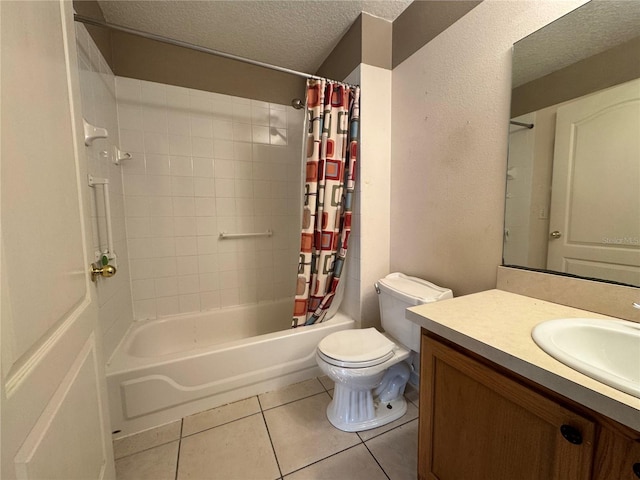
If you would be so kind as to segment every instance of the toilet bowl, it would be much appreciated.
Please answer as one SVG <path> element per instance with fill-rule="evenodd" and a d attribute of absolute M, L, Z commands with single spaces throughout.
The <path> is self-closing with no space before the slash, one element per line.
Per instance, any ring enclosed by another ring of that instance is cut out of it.
<path fill-rule="evenodd" d="M 332 425 L 341 430 L 351 432 L 368 430 L 392 422 L 405 414 L 407 409 L 404 393 L 405 387 L 415 370 L 409 361 L 419 350 L 420 332 L 418 326 L 405 319 L 404 312 L 407 307 L 453 297 L 451 290 L 441 288 L 424 280 L 394 272 L 375 284 L 379 295 L 382 325 L 385 330 L 384 334 L 373 328 L 346 330 L 331 334 L 320 341 L 316 350 L 316 361 L 323 372 L 335 382 L 335 388 L 332 400 L 327 408 L 327 417 Z"/>

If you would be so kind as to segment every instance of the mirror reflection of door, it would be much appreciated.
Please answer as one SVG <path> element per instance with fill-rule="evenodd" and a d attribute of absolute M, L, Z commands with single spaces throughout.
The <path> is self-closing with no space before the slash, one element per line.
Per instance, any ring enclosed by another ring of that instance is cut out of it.
<path fill-rule="evenodd" d="M 640 78 L 576 100 L 559 107 L 557 112 L 547 269 L 589 277 L 594 277 L 636 285 L 640 284 L 640 162 Z"/>

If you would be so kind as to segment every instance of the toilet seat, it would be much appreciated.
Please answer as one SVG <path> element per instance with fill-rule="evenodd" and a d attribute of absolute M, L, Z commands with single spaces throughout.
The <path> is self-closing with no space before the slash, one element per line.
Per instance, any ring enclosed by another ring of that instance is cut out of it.
<path fill-rule="evenodd" d="M 317 350 L 318 356 L 331 365 L 348 368 L 364 368 L 378 365 L 387 361 L 393 357 L 396 344 L 374 328 L 339 331 L 329 335 L 319 342 Z"/>

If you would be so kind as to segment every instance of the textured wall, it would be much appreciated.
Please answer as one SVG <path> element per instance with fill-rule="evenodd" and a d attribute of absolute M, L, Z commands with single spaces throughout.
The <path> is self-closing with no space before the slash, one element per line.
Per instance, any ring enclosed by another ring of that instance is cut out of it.
<path fill-rule="evenodd" d="M 511 47 L 514 42 L 580 5 L 585 0 L 505 2 L 485 0 L 450 27 L 394 69 L 392 103 L 391 248 L 391 268 L 424 277 L 453 290 L 456 296 L 496 287 L 496 266 L 501 263 L 505 176 L 511 80 Z"/>

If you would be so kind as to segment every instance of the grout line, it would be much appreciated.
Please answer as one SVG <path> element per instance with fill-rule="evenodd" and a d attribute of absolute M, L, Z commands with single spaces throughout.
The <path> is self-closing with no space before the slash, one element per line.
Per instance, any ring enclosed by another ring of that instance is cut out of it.
<path fill-rule="evenodd" d="M 282 479 L 283 475 L 281 467 L 277 456 L 273 442 L 266 419 L 264 415 L 264 410 L 262 410 L 262 406 L 259 397 L 258 398 L 258 402 L 261 410 L 260 414 L 261 413 L 265 427 L 267 431 L 268 436 L 276 462 L 278 470 L 280 475 L 280 479 Z"/>
<path fill-rule="evenodd" d="M 275 406 L 262 409 L 262 405 L 261 408 L 263 412 L 268 411 L 287 405 L 289 405 L 298 401 L 304 400 L 315 396 L 327 393 L 328 395 L 328 393 L 325 389 L 325 391 L 312 394 L 283 403 Z"/>
<path fill-rule="evenodd" d="M 378 465 L 388 480 L 391 480 L 389 476 L 384 469 L 378 460 L 375 456 L 371 451 L 366 443 L 367 442 L 363 442 L 364 445 L 367 450 L 370 454 L 374 460 Z"/>
<path fill-rule="evenodd" d="M 163 446 L 167 445 L 176 441 L 180 441 L 180 438 L 175 438 L 168 441 L 155 445 L 142 449 L 126 455 L 121 456 L 113 459 L 118 460 L 125 458 L 144 452 Z"/>
<path fill-rule="evenodd" d="M 365 440 L 364 439 L 361 441 L 365 442 L 373 439 L 390 432 L 408 424 L 409 423 L 415 420 L 418 420 L 419 417 L 415 417 L 407 420 L 383 432 L 381 432 Z M 360 432 L 356 432 L 360 438 Z"/>
<path fill-rule="evenodd" d="M 182 438 L 182 433 L 184 425 L 184 419 L 185 418 L 181 419 L 180 432 L 180 436 L 178 442 L 178 450 L 177 454 L 176 463 L 175 480 L 178 480 L 178 476 L 180 459 L 181 446 Z"/>
<path fill-rule="evenodd" d="M 301 470 L 303 470 L 311 466 L 321 462 L 339 454 L 340 454 L 356 447 L 360 445 L 365 443 L 361 441 L 361 442 L 355 444 L 344 449 L 317 460 L 312 462 L 293 471 L 288 473 L 287 475 L 290 475 Z"/>
<path fill-rule="evenodd" d="M 195 435 L 202 433 L 206 431 L 232 423 L 237 421 L 243 419 L 262 413 L 262 411 L 260 410 L 247 415 L 242 416 L 226 422 L 218 424 L 214 426 L 205 428 L 196 432 L 195 432 L 182 436 L 182 432 L 181 434 L 181 438 L 188 438 Z"/>

